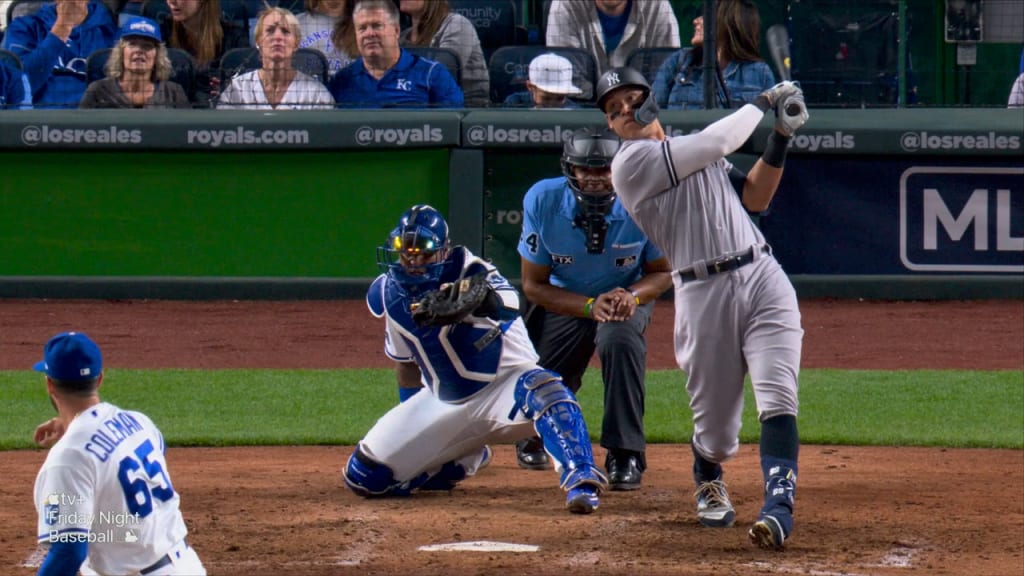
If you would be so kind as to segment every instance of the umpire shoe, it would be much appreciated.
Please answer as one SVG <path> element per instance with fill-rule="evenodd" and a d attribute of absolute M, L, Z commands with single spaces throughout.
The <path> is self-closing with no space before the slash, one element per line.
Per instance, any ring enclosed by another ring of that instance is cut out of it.
<path fill-rule="evenodd" d="M 748 535 L 752 543 L 764 549 L 773 550 L 781 550 L 784 546 L 787 536 L 791 533 L 793 524 L 792 516 L 787 509 L 775 508 L 769 513 L 762 514 L 750 529 Z"/>
<path fill-rule="evenodd" d="M 733 525 L 735 518 L 735 511 L 728 495 L 726 484 L 720 478 L 709 481 L 699 482 L 695 494 L 697 505 L 697 517 L 701 525 L 708 527 L 729 527 Z"/>
<path fill-rule="evenodd" d="M 640 489 L 643 471 L 641 463 L 641 458 L 634 453 L 622 451 L 609 451 L 605 463 L 610 489 L 614 491 L 630 491 Z"/>
<path fill-rule="evenodd" d="M 550 468 L 550 460 L 548 455 L 543 446 L 543 441 L 538 437 L 535 436 L 530 438 L 520 440 L 515 443 L 518 465 L 522 468 L 530 470 L 544 470 Z"/>

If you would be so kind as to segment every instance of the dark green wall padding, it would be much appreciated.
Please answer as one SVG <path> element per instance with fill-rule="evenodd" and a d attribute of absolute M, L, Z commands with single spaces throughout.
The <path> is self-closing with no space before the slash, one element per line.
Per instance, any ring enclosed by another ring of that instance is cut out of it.
<path fill-rule="evenodd" d="M 375 277 L 375 251 L 402 210 L 416 203 L 430 202 L 444 212 L 448 207 L 449 152 L 446 148 L 414 151 L 265 153 L 247 152 L 185 153 L 119 152 L 2 152 L 0 161 L 0 229 L 0 276 L 215 276 L 238 277 Z M 53 171 L 57 155 L 61 169 Z"/>

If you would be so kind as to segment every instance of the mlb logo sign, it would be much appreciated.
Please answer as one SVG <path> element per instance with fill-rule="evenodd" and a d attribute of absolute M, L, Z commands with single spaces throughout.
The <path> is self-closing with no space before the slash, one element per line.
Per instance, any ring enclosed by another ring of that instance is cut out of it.
<path fill-rule="evenodd" d="M 1024 273 L 1024 167 L 914 167 L 904 171 L 900 181 L 900 259 L 909 270 L 939 272 Z"/>

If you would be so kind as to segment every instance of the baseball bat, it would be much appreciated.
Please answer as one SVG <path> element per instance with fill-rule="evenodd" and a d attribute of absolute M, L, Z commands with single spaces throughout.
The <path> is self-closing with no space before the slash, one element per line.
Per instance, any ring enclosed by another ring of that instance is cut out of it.
<path fill-rule="evenodd" d="M 788 33 L 784 25 L 776 24 L 767 29 L 766 34 L 766 39 L 771 56 L 782 81 L 791 81 L 791 74 L 790 67 L 791 63 Z M 795 104 L 791 104 L 785 109 L 786 114 L 793 116 L 799 114 L 799 106 Z"/>

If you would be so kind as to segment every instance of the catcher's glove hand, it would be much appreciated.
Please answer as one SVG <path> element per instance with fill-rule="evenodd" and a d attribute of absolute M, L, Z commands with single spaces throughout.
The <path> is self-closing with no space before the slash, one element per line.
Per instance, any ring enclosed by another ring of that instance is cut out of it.
<path fill-rule="evenodd" d="M 449 325 L 457 323 L 482 308 L 487 308 L 496 295 L 487 280 L 488 272 L 482 272 L 453 283 L 443 284 L 439 289 L 426 293 L 421 300 L 411 305 L 411 316 L 420 327 Z"/>

